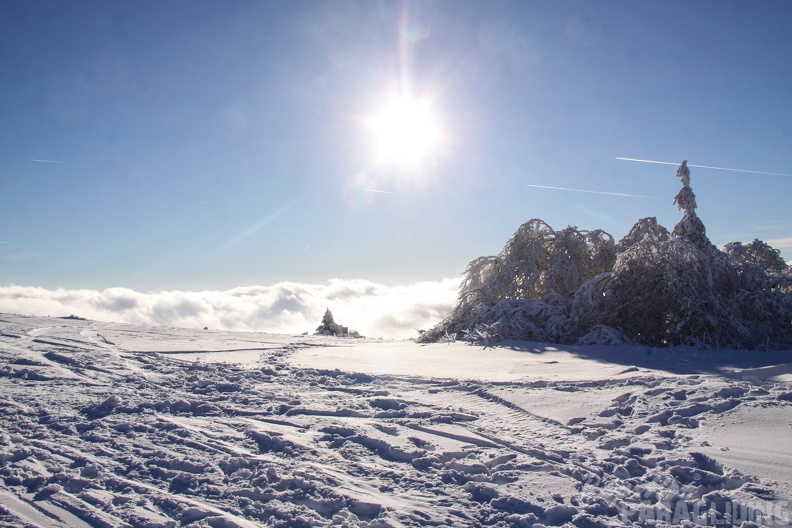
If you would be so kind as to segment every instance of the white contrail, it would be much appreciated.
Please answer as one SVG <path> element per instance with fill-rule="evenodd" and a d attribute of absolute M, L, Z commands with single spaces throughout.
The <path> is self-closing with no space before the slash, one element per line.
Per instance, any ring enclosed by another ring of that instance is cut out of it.
<path fill-rule="evenodd" d="M 390 191 L 387 191 L 374 189 L 370 189 L 366 188 L 368 189 L 363 189 L 364 191 L 369 192 L 377 193 L 390 194 L 394 194 Z"/>
<path fill-rule="evenodd" d="M 267 226 L 294 207 L 298 200 L 293 200 L 272 213 L 260 221 L 252 225 L 232 238 L 227 243 L 222 246 L 224 249 L 233 246 Z"/>
<path fill-rule="evenodd" d="M 526 184 L 526 186 L 530 187 L 547 189 L 567 191 L 586 193 L 600 194 L 607 195 L 624 197 L 645 198 L 649 198 L 648 196 L 609 192 L 576 189 L 560 187 L 541 185 L 530 184 Z"/>
<path fill-rule="evenodd" d="M 55 160 L 39 159 L 32 159 L 33 162 L 42 163 L 66 163 L 63 161 Z"/>
<path fill-rule="evenodd" d="M 688 167 L 693 167 L 718 170 L 746 173 L 771 175 L 792 177 L 792 174 L 779 173 L 731 168 L 717 167 L 713 166 L 697 165 L 688 163 Z M 614 158 L 619 160 L 669 165 L 679 165 L 681 163 L 639 159 L 619 157 Z"/>

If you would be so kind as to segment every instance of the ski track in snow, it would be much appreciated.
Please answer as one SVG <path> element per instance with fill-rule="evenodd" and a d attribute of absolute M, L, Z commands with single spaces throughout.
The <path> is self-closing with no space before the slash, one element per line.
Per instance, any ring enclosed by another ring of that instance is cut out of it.
<path fill-rule="evenodd" d="M 679 374 L 634 367 L 610 377 L 493 381 L 400 374 L 375 375 L 344 369 L 310 368 L 292 360 L 296 351 L 373 346 L 372 341 L 142 327 L 71 319 L 34 318 L 0 314 L 0 526 L 139 527 L 359 526 L 376 528 L 408 526 L 597 526 L 653 525 L 654 518 L 671 519 L 674 511 L 703 512 L 703 517 L 688 516 L 691 525 L 713 525 L 738 505 L 753 508 L 757 524 L 788 526 L 789 514 L 789 433 L 792 422 L 792 389 L 789 382 L 711 374 Z M 788 434 L 776 440 L 786 449 L 764 449 L 779 460 L 778 481 L 736 469 L 740 457 L 717 447 L 718 435 L 745 422 L 739 418 L 761 410 L 772 413 L 773 422 Z M 218 357 L 231 361 L 257 357 L 244 363 L 218 362 Z"/>

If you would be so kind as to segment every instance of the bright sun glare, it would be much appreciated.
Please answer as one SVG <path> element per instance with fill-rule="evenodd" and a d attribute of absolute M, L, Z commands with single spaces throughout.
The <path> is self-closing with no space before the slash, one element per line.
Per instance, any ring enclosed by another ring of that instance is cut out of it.
<path fill-rule="evenodd" d="M 373 119 L 371 123 L 375 135 L 377 159 L 384 162 L 395 162 L 403 164 L 412 164 L 423 161 L 432 153 L 440 138 L 440 131 L 429 104 L 425 101 L 401 98 L 391 101 Z"/>

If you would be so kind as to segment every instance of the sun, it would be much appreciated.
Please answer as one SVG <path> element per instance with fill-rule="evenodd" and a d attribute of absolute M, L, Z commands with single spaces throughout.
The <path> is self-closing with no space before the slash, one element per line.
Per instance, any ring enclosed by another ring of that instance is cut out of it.
<path fill-rule="evenodd" d="M 376 157 L 380 162 L 410 165 L 426 161 L 438 145 L 440 138 L 440 130 L 431 106 L 428 101 L 405 98 L 399 98 L 388 102 L 373 118 L 370 123 L 374 136 Z"/>

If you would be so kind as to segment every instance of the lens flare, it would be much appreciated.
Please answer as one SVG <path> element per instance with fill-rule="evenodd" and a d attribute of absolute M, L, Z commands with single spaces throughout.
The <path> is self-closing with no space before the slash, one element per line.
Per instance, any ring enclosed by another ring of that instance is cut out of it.
<path fill-rule="evenodd" d="M 377 193 L 371 192 L 378 183 L 367 174 L 362 172 L 347 178 L 344 183 L 341 189 L 341 196 L 345 203 L 352 209 L 364 209 L 370 207 L 374 202 Z"/>

